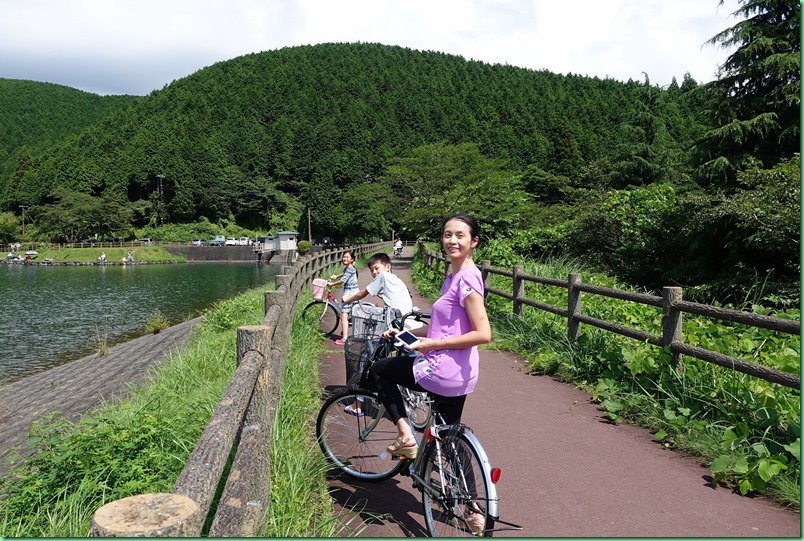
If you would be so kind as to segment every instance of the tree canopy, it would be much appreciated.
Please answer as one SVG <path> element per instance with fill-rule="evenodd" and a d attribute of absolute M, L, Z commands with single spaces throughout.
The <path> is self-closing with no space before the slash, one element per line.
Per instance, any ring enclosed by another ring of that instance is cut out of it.
<path fill-rule="evenodd" d="M 149 201 L 158 188 L 158 175 L 164 175 L 162 185 L 166 214 L 171 222 L 195 221 L 203 216 L 214 222 L 232 216 L 240 224 L 276 221 L 276 207 L 254 201 L 273 202 L 280 191 L 312 210 L 315 229 L 336 238 L 344 224 L 332 217 L 344 193 L 367 176 L 380 178 L 391 161 L 419 146 L 444 142 L 453 145 L 474 144 L 483 155 L 507 162 L 512 173 L 532 165 L 565 176 L 577 176 L 589 162 L 611 158 L 613 147 L 627 145 L 632 134 L 615 129 L 628 119 L 643 85 L 468 61 L 456 56 L 374 44 L 328 44 L 290 48 L 248 55 L 215 64 L 136 101 L 126 102 L 98 121 L 49 148 L 13 152 L 0 179 L 0 209 L 51 203 L 57 186 L 99 197 L 104 196 L 123 202 Z M 691 140 L 688 126 L 673 124 L 680 140 Z M 306 222 L 294 206 L 295 218 L 302 229 Z"/>
<path fill-rule="evenodd" d="M 703 87 L 707 94 L 707 111 L 713 127 L 697 147 L 701 176 L 716 184 L 733 186 L 739 169 L 751 165 L 750 161 L 757 160 L 763 167 L 770 167 L 789 157 L 800 149 L 801 7 L 797 0 L 740 0 L 740 6 L 734 15 L 744 18 L 731 27 L 717 34 L 707 43 L 736 48 L 722 66 L 719 78 Z"/>

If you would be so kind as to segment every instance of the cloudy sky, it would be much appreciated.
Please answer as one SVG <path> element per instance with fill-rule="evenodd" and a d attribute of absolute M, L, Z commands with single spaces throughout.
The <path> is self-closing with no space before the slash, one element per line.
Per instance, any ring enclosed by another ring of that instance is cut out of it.
<path fill-rule="evenodd" d="M 689 0 L 0 0 L 0 78 L 23 79 L 55 83 L 99 94 L 123 94 L 144 95 L 217 62 L 251 53 L 299 45 L 333 42 L 371 42 L 460 55 L 464 58 L 566 74 L 570 73 L 622 80 L 642 80 L 647 72 L 652 84 L 667 86 L 675 76 L 679 83 L 688 71 L 697 82 L 710 82 L 730 51 L 704 44 L 709 38 L 738 22 L 731 14 L 738 8 L 737 0 Z"/>

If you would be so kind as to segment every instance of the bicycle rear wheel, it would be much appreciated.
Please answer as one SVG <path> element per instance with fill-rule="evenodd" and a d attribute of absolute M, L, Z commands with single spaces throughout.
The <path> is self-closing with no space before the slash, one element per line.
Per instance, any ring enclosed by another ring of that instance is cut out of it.
<path fill-rule="evenodd" d="M 430 404 L 426 393 L 416 391 L 400 386 L 400 390 L 402 394 L 407 415 L 413 428 L 420 431 L 424 429 L 428 424 L 431 413 Z"/>
<path fill-rule="evenodd" d="M 495 520 L 489 513 L 489 497 L 496 497 L 496 491 L 492 490 L 490 477 L 484 470 L 480 455 L 474 444 L 464 433 L 464 428 L 453 427 L 442 432 L 441 451 L 439 455 L 435 440 L 426 447 L 422 477 L 429 485 L 433 492 L 424 487 L 422 493 L 423 510 L 428 530 L 432 537 L 453 537 L 492 536 Z"/>
<path fill-rule="evenodd" d="M 313 325 L 317 326 L 320 331 L 326 338 L 337 330 L 340 322 L 340 318 L 335 306 L 327 302 L 323 302 L 313 301 L 304 308 L 302 315 L 303 320 Z"/>
<path fill-rule="evenodd" d="M 405 461 L 394 460 L 386 450 L 386 446 L 393 442 L 397 435 L 397 429 L 386 414 L 385 409 L 374 394 L 357 392 L 347 390 L 331 396 L 324 404 L 319 413 L 316 425 L 316 434 L 322 451 L 329 461 L 346 474 L 357 479 L 376 481 L 387 479 L 399 472 L 404 467 Z M 350 414 L 345 408 L 356 408 L 358 403 L 362 412 L 361 417 Z"/>

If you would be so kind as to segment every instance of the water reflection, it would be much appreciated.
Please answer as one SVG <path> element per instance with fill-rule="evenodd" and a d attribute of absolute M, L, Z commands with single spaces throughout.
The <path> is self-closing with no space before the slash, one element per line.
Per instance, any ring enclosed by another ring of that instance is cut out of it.
<path fill-rule="evenodd" d="M 109 344 L 117 343 L 141 334 L 149 316 L 157 309 L 173 323 L 193 317 L 212 304 L 247 289 L 270 283 L 281 270 L 281 266 L 246 263 L 204 263 L 198 264 L 111 266 L 52 266 L 0 265 L 0 296 L 5 306 L 0 315 L 0 383 L 14 380 L 97 351 L 97 333 L 108 333 Z"/>

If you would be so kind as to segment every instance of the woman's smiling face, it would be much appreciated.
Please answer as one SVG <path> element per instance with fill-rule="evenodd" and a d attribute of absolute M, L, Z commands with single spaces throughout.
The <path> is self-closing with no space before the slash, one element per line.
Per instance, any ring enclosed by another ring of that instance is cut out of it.
<path fill-rule="evenodd" d="M 453 219 L 446 222 L 442 234 L 442 245 L 445 252 L 450 258 L 459 257 L 465 257 L 471 255 L 473 248 L 477 245 L 478 239 L 472 237 L 470 225 L 461 220 L 457 219 Z"/>

